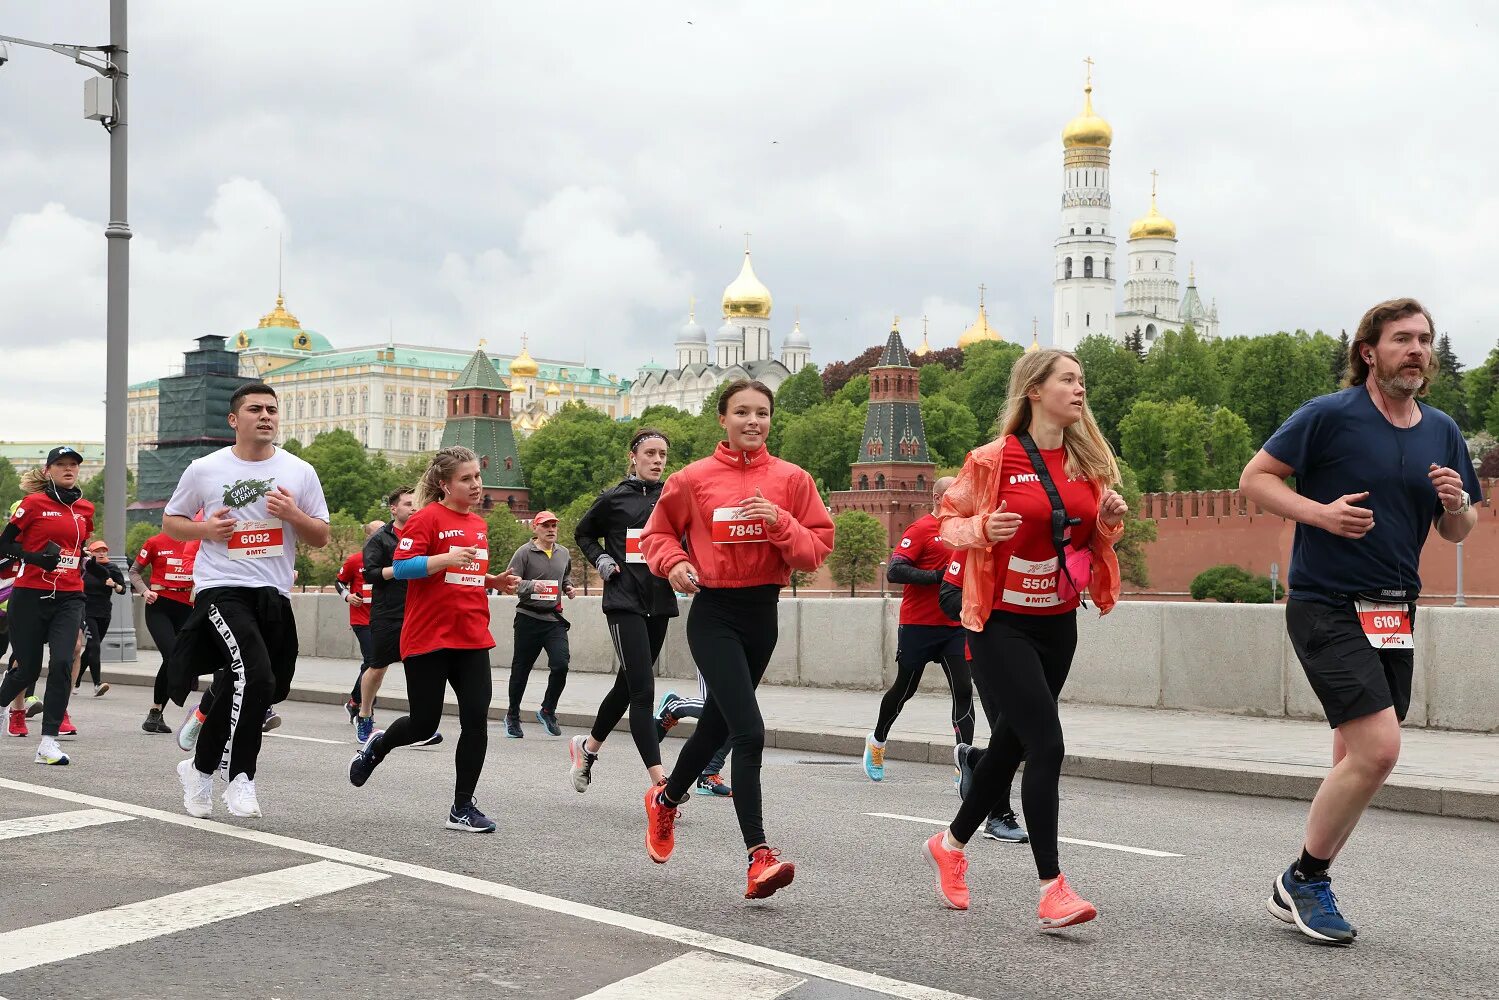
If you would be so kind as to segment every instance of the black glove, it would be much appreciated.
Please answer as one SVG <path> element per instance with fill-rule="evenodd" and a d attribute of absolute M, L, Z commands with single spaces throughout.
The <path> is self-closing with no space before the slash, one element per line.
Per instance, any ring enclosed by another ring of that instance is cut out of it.
<path fill-rule="evenodd" d="M 32 552 L 22 553 L 25 561 L 42 569 L 47 572 L 52 572 L 57 569 L 60 561 L 61 547 L 55 542 L 49 541 L 40 552 Z"/>

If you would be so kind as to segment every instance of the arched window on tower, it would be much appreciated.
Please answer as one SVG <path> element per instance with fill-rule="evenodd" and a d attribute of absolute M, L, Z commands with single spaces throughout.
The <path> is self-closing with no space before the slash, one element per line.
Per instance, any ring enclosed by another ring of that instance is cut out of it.
<path fill-rule="evenodd" d="M 886 482 L 883 473 L 876 474 L 875 487 L 878 490 L 883 490 L 886 486 Z"/>
<path fill-rule="evenodd" d="M 860 475 L 858 489 L 862 491 L 867 491 L 869 488 L 869 480 L 867 475 Z"/>
<path fill-rule="evenodd" d="M 481 413 L 488 415 L 488 409 L 489 397 L 487 393 L 483 393 L 481 401 Z"/>
<path fill-rule="evenodd" d="M 1092 230 L 1091 226 L 1085 228 L 1085 235 L 1092 235 Z"/>
<path fill-rule="evenodd" d="M 1093 259 L 1090 255 L 1084 258 L 1083 265 L 1084 272 L 1083 277 L 1088 278 L 1094 277 Z"/>
<path fill-rule="evenodd" d="M 1085 328 L 1091 328 L 1091 313 L 1085 313 Z"/>
<path fill-rule="evenodd" d="M 1064 266 L 1064 278 L 1072 279 L 1073 273 L 1073 265 L 1072 258 L 1069 257 L 1065 259 Z"/>
<path fill-rule="evenodd" d="M 463 412 L 466 416 L 470 411 L 470 397 L 466 394 L 463 398 Z"/>
<path fill-rule="evenodd" d="M 924 474 L 919 473 L 916 477 L 916 491 L 924 491 L 926 488 L 926 484 Z"/>

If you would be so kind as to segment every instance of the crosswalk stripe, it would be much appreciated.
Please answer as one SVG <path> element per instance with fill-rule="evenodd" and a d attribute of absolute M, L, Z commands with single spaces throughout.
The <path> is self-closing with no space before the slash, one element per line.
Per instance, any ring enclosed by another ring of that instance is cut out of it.
<path fill-rule="evenodd" d="M 807 981 L 774 971 L 702 952 L 690 952 L 579 998 L 579 1000 L 697 1000 L 709 993 L 738 1000 L 775 1000 Z"/>
<path fill-rule="evenodd" d="M 0 840 L 88 827 L 119 822 L 132 821 L 134 817 L 100 809 L 84 809 L 72 811 L 0 821 Z"/>
<path fill-rule="evenodd" d="M 326 861 L 317 862 L 245 877 L 0 934 L 0 975 L 135 943 L 267 909 L 385 879 L 385 874 Z"/>

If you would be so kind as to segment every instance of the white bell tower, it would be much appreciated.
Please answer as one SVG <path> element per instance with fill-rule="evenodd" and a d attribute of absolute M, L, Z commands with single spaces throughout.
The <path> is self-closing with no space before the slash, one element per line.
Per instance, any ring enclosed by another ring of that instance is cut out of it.
<path fill-rule="evenodd" d="M 1089 57 L 1084 110 L 1063 129 L 1064 161 L 1064 184 L 1061 231 L 1055 245 L 1053 345 L 1070 350 L 1087 337 L 1099 334 L 1114 336 L 1115 270 L 1116 239 L 1109 231 L 1111 209 L 1109 179 L 1112 126 L 1094 113 L 1091 103 L 1091 61 Z"/>

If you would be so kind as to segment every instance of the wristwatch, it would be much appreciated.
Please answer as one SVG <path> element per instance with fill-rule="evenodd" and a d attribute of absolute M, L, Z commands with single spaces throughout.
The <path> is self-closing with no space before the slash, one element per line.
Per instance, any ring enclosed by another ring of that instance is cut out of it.
<path fill-rule="evenodd" d="M 1461 502 L 1458 508 L 1454 510 L 1443 507 L 1444 511 L 1450 515 L 1457 516 L 1467 513 L 1472 507 L 1471 499 L 1469 495 L 1466 491 L 1461 491 Z"/>

